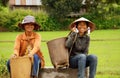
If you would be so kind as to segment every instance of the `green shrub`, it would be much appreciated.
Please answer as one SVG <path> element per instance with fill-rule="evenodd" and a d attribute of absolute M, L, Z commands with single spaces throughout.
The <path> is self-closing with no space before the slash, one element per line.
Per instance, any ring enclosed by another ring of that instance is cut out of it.
<path fill-rule="evenodd" d="M 5 13 L 4 14 L 1 10 L 0 14 L 1 18 L 0 19 L 0 26 L 1 26 L 8 29 L 10 31 L 20 31 L 22 30 L 18 28 L 18 23 L 20 23 L 26 15 L 31 15 L 35 16 L 36 20 L 39 25 L 41 25 L 41 29 L 39 30 L 44 31 L 58 30 L 62 29 L 62 23 L 61 23 L 56 19 L 52 17 L 48 16 L 48 14 L 44 11 L 41 10 L 41 11 L 34 12 L 30 10 L 27 10 L 20 9 L 12 11 Z"/>
<path fill-rule="evenodd" d="M 34 12 L 30 10 L 17 9 L 13 11 L 7 11 L 6 7 L 4 10 L 0 11 L 0 28 L 6 28 L 6 30 L 13 31 L 20 31 L 22 30 L 18 28 L 18 23 L 20 23 L 26 15 L 31 15 L 35 16 L 37 23 L 41 25 L 41 27 L 40 31 L 48 31 L 63 30 L 68 30 L 68 27 L 70 23 L 76 19 L 78 18 L 66 18 L 66 17 L 62 19 L 58 19 L 50 16 L 44 11 L 41 10 L 39 11 Z M 87 13 L 83 15 L 82 16 L 92 21 L 96 24 L 96 28 L 99 29 L 115 29 L 120 28 L 120 15 L 117 14 L 120 10 L 119 11 L 115 10 L 115 13 L 111 12 L 112 13 L 100 13 L 99 11 L 95 11 L 90 13 Z"/>
<path fill-rule="evenodd" d="M 7 66 L 6 65 L 7 59 L 5 58 L 0 58 L 0 77 L 3 76 L 8 75 Z"/>
<path fill-rule="evenodd" d="M 95 23 L 97 29 L 116 29 L 120 28 L 120 21 L 119 23 L 120 19 L 120 15 L 114 14 L 115 15 L 111 14 L 108 13 L 104 14 L 103 14 L 95 12 L 91 13 L 88 13 L 82 16 L 90 20 Z M 113 15 L 113 16 L 112 17 L 112 15 Z"/>
<path fill-rule="evenodd" d="M 59 30 L 60 29 L 60 25 L 59 22 L 56 22 L 58 21 L 51 17 L 48 17 L 46 21 L 43 23 L 42 22 L 42 27 L 44 28 L 42 28 L 44 31 L 49 30 L 47 31 L 55 30 Z"/>
<path fill-rule="evenodd" d="M 46 13 L 42 11 L 34 12 L 30 10 L 17 9 L 17 10 L 12 11 L 5 13 L 4 14 L 1 10 L 0 14 L 1 18 L 0 19 L 0 26 L 4 27 L 8 29 L 10 30 L 8 31 L 19 31 L 22 30 L 18 28 L 18 23 L 22 22 L 23 18 L 27 15 L 31 15 L 35 16 L 39 24 L 43 22 L 47 19 L 47 14 Z"/>
<path fill-rule="evenodd" d="M 34 12 L 30 10 L 17 9 L 17 10 L 12 11 L 4 13 L 1 11 L 0 14 L 1 18 L 0 19 L 0 26 L 1 26 L 8 29 L 10 31 L 20 31 L 22 30 L 18 28 L 18 23 L 20 23 L 26 15 L 31 15 L 35 16 L 36 20 L 39 25 L 41 25 L 41 27 L 40 31 L 49 31 L 60 30 L 64 29 L 62 30 L 66 29 L 69 23 L 68 22 L 69 20 L 68 19 L 64 21 L 58 21 L 58 19 L 48 16 L 48 14 L 44 11 L 41 10 L 41 11 Z"/>

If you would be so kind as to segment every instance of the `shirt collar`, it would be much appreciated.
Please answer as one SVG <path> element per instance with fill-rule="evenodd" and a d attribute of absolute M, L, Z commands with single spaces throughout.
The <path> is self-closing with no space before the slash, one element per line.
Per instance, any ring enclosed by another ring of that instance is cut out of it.
<path fill-rule="evenodd" d="M 28 40 L 27 36 L 26 35 L 24 31 L 22 39 L 24 40 Z M 34 33 L 32 33 L 31 37 L 30 35 L 30 40 L 35 38 Z"/>
<path fill-rule="evenodd" d="M 82 36 L 79 35 L 79 33 L 77 34 L 79 38 L 85 38 L 86 36 L 86 34 Z"/>

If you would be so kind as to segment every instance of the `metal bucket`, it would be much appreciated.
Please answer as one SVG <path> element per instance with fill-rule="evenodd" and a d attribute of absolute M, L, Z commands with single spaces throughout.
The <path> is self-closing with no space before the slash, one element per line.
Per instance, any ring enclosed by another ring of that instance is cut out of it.
<path fill-rule="evenodd" d="M 61 37 L 63 38 L 59 38 L 52 40 L 48 41 L 47 44 L 50 56 L 52 63 L 55 68 L 64 67 L 66 66 L 67 68 L 69 65 L 69 57 L 68 50 L 65 46 L 65 43 L 66 37 Z"/>
<path fill-rule="evenodd" d="M 31 68 L 32 64 L 30 58 L 28 57 L 18 57 L 16 58 L 11 58 L 10 60 L 11 74 L 11 78 L 30 78 L 31 72 Z"/>

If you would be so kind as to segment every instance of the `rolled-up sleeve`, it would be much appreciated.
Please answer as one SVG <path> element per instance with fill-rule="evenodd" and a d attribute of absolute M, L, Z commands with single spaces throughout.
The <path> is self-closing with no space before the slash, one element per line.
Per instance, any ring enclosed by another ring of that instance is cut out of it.
<path fill-rule="evenodd" d="M 38 52 L 39 49 L 40 51 L 41 40 L 41 36 L 37 34 L 35 37 L 35 41 L 34 46 L 31 52 L 32 55 L 33 53 L 33 55 L 37 52 Z"/>
<path fill-rule="evenodd" d="M 19 56 L 20 44 L 20 36 L 22 35 L 17 35 L 16 40 L 15 38 L 14 50 L 14 54 L 17 54 L 15 55 Z"/>

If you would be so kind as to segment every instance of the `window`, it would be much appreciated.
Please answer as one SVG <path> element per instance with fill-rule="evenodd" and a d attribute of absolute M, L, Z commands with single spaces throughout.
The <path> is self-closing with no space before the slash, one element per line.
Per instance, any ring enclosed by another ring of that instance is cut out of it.
<path fill-rule="evenodd" d="M 26 0 L 26 5 L 32 5 L 32 0 Z"/>
<path fill-rule="evenodd" d="M 42 5 L 41 2 L 41 0 L 36 0 L 36 5 Z"/>
<path fill-rule="evenodd" d="M 15 0 L 15 5 L 20 5 L 21 4 L 20 0 Z"/>

